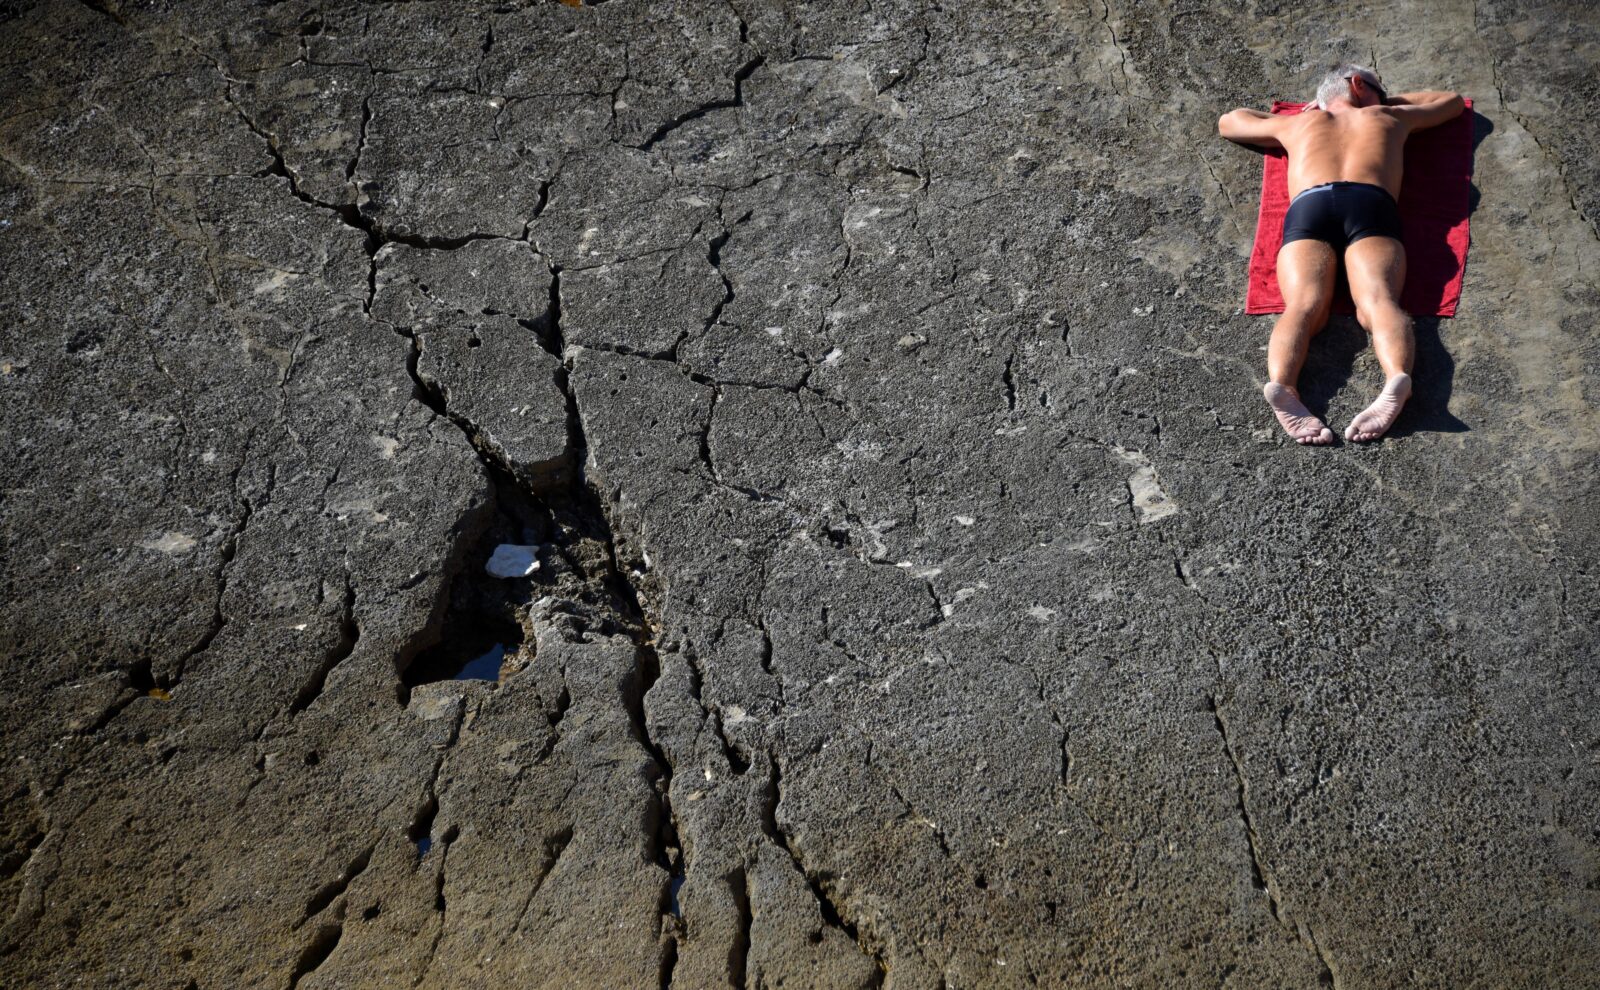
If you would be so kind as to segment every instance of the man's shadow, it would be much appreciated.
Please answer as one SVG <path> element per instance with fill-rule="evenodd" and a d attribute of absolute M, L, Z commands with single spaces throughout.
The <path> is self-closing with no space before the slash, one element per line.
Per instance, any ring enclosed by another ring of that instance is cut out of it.
<path fill-rule="evenodd" d="M 1424 432 L 1447 433 L 1468 432 L 1470 427 L 1449 411 L 1455 365 L 1439 334 L 1440 318 L 1432 316 L 1413 317 L 1415 352 L 1412 396 L 1386 436 L 1398 438 Z M 1369 337 L 1352 316 L 1333 314 L 1324 330 L 1313 340 L 1300 379 L 1299 392 L 1310 410 L 1324 418 L 1332 398 L 1350 381 L 1358 354 L 1370 345 Z M 1357 397 L 1355 408 L 1361 409 L 1376 393 L 1376 381 L 1371 396 Z"/>
<path fill-rule="evenodd" d="M 1481 144 L 1495 129 L 1492 121 L 1475 109 L 1471 111 L 1473 115 L 1472 157 L 1469 163 L 1469 175 L 1471 175 L 1474 167 L 1478 148 Z M 1469 181 L 1469 199 L 1468 210 L 1469 216 L 1476 213 L 1480 200 L 1480 192 L 1475 182 Z"/>
<path fill-rule="evenodd" d="M 1434 316 L 1414 316 L 1415 364 L 1413 374 L 1413 394 L 1387 435 L 1401 438 L 1421 432 L 1457 433 L 1470 431 L 1470 427 L 1450 412 L 1449 405 L 1456 363 L 1444 345 L 1440 332 L 1441 318 Z M 1475 181 L 1475 165 L 1478 148 L 1495 129 L 1493 122 L 1474 108 L 1472 114 L 1472 151 L 1468 161 L 1468 216 L 1475 214 L 1480 204 L 1480 191 Z M 1466 261 L 1470 263 L 1471 256 L 1469 227 L 1469 244 Z"/>

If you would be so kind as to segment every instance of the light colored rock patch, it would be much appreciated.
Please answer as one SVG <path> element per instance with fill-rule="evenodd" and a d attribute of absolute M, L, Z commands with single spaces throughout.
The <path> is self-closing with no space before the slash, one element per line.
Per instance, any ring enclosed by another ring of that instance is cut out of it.
<path fill-rule="evenodd" d="M 143 541 L 138 545 L 144 548 L 171 554 L 187 552 L 195 546 L 196 542 L 195 538 L 186 534 L 169 531 L 156 538 Z"/>
<path fill-rule="evenodd" d="M 1126 463 L 1135 469 L 1126 481 L 1140 523 L 1152 523 L 1176 513 L 1179 508 L 1160 485 L 1158 473 L 1148 458 L 1141 452 L 1114 447 L 1115 452 Z"/>

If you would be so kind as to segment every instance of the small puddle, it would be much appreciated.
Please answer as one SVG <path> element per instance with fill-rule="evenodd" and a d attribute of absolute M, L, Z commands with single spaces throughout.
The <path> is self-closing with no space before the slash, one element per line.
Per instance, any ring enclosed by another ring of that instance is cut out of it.
<path fill-rule="evenodd" d="M 508 648 L 505 644 L 495 643 L 488 651 L 468 661 L 455 676 L 455 680 L 479 679 L 496 681 L 500 680 L 502 663 Z"/>
<path fill-rule="evenodd" d="M 686 880 L 686 873 L 684 855 L 680 849 L 673 847 L 664 847 L 658 851 L 657 863 L 669 872 L 669 884 L 667 892 L 667 909 L 675 917 L 682 917 L 682 908 L 678 893 Z"/>
<path fill-rule="evenodd" d="M 493 500 L 463 518 L 463 541 L 439 566 L 446 574 L 437 628 L 429 631 L 435 642 L 416 653 L 396 657 L 398 701 L 409 706 L 413 688 L 443 682 L 476 681 L 496 684 L 528 667 L 535 659 L 535 645 L 525 627 L 532 629 L 535 613 L 544 614 L 546 601 L 580 627 L 609 622 L 609 615 L 626 605 L 608 578 L 587 575 L 587 563 L 609 554 L 603 510 L 580 499 L 555 511 L 538 496 L 498 470 L 491 470 Z M 431 696 L 437 701 L 444 696 L 435 689 Z M 135 687 L 157 687 L 153 681 Z"/>
<path fill-rule="evenodd" d="M 515 653 L 522 643 L 523 632 L 520 626 L 511 622 L 480 619 L 471 629 L 454 628 L 447 622 L 443 637 L 439 643 L 418 655 L 402 676 L 407 687 L 440 681 L 455 680 L 476 680 L 499 681 L 507 656 Z"/>
<path fill-rule="evenodd" d="M 683 875 L 679 874 L 672 877 L 670 885 L 669 898 L 671 915 L 682 918 L 682 908 L 679 899 L 679 891 L 686 879 Z"/>
<path fill-rule="evenodd" d="M 552 543 L 553 524 L 513 486 L 496 481 L 493 507 L 487 518 L 475 517 L 471 547 L 448 565 L 451 570 L 436 642 L 411 657 L 400 671 L 399 699 L 409 705 L 412 689 L 428 683 L 467 681 L 496 683 L 526 666 L 534 644 L 524 642 L 523 618 L 532 599 L 560 575 L 559 554 L 543 569 L 538 560 L 538 549 Z"/>

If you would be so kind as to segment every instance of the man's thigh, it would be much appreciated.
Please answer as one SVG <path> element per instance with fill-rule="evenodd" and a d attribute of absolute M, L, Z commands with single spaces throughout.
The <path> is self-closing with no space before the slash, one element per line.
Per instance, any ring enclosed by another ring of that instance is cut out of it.
<path fill-rule="evenodd" d="M 1387 305 L 1398 305 L 1406 273 L 1406 256 L 1402 241 L 1386 236 L 1368 236 L 1352 243 L 1346 248 L 1344 258 L 1347 280 L 1359 315 L 1365 310 Z"/>
<path fill-rule="evenodd" d="M 1279 285 L 1287 308 L 1300 311 L 1319 311 L 1324 314 L 1331 303 L 1337 269 L 1337 257 L 1332 247 L 1326 242 L 1308 238 L 1304 238 L 1285 243 L 1278 253 L 1276 266 Z"/>

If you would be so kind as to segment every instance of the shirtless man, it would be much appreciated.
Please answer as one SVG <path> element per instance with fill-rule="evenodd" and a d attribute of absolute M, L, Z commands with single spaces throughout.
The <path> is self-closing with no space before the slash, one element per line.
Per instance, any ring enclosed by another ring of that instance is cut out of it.
<path fill-rule="evenodd" d="M 1407 267 L 1396 200 L 1401 186 L 1404 144 L 1410 133 L 1454 119 L 1465 107 L 1460 95 L 1448 92 L 1419 92 L 1387 97 L 1377 74 L 1368 69 L 1345 63 L 1325 75 L 1315 101 L 1298 114 L 1278 115 L 1241 107 L 1220 117 L 1220 136 L 1235 142 L 1287 150 L 1290 206 L 1285 218 L 1283 244 L 1277 258 L 1277 275 L 1286 306 L 1270 336 L 1265 397 L 1285 430 L 1300 444 L 1327 445 L 1334 441 L 1333 432 L 1304 406 L 1295 387 L 1311 340 L 1327 322 L 1338 262 L 1342 256 L 1358 322 L 1369 334 L 1387 382 L 1375 401 L 1352 420 L 1344 436 L 1362 442 L 1378 439 L 1393 423 L 1410 394 L 1414 345 L 1410 318 L 1397 303 Z"/>

